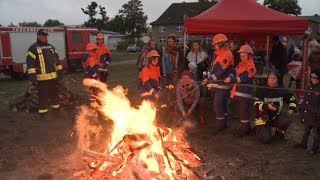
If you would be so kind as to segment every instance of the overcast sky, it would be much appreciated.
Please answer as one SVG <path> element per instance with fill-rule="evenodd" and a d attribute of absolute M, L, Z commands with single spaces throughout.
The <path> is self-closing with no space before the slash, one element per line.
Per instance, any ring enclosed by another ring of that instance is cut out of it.
<path fill-rule="evenodd" d="M 20 22 L 26 21 L 28 22 L 32 21 L 36 21 L 42 24 L 48 19 L 57 19 L 65 24 L 70 25 L 76 25 L 81 24 L 89 18 L 84 15 L 80 8 L 85 7 L 90 4 L 92 0 L 37 0 L 39 1 L 31 0 L 0 0 L 0 25 L 6 26 L 12 22 L 17 25 L 19 21 Z M 155 21 L 170 5 L 171 3 L 184 1 L 189 2 L 196 1 L 194 0 L 141 0 L 143 5 L 144 12 L 148 17 L 148 23 Z M 100 5 L 106 7 L 107 12 L 107 16 L 112 17 L 117 14 L 122 5 L 128 1 L 126 0 L 94 0 Z M 299 0 L 299 3 L 302 8 L 302 15 L 309 15 L 320 14 L 320 0 Z M 263 0 L 259 0 L 259 2 L 263 2 Z"/>

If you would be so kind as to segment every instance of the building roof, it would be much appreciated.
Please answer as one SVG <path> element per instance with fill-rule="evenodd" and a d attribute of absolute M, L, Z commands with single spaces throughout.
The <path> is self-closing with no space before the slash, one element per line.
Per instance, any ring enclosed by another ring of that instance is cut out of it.
<path fill-rule="evenodd" d="M 313 15 L 315 16 L 300 16 L 298 17 L 304 18 L 316 23 L 320 24 L 320 16 L 318 16 L 318 14 Z"/>
<path fill-rule="evenodd" d="M 154 25 L 173 24 L 182 24 L 184 23 L 184 19 L 188 17 L 192 17 L 197 15 L 208 9 L 215 4 L 212 2 L 192 2 L 188 3 L 184 2 L 182 3 L 172 3 L 164 13 L 155 21 L 149 24 Z"/>

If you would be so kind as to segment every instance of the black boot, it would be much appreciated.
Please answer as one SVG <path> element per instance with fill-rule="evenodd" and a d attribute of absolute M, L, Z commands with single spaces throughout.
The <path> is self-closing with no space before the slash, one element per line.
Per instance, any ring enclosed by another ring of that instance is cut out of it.
<path fill-rule="evenodd" d="M 241 124 L 240 126 L 234 134 L 235 137 L 242 138 L 244 136 L 249 134 L 250 130 L 250 123 L 248 122 L 246 123 L 241 123 Z"/>
<path fill-rule="evenodd" d="M 309 152 L 312 154 L 316 154 L 320 152 L 320 137 L 318 136 L 314 138 L 313 146 L 311 151 Z"/>
<path fill-rule="evenodd" d="M 307 149 L 308 139 L 309 135 L 304 134 L 301 142 L 297 144 L 294 145 L 294 148 Z"/>
<path fill-rule="evenodd" d="M 225 123 L 226 125 L 225 120 L 226 119 L 216 119 L 216 124 L 214 132 L 213 130 L 213 135 L 216 135 L 224 131 L 226 128 Z"/>

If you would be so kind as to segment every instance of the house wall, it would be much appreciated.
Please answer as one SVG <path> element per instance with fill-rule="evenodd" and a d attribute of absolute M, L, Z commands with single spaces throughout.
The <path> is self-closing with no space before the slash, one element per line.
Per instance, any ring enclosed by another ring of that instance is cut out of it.
<path fill-rule="evenodd" d="M 312 21 L 309 21 L 309 27 L 313 28 L 312 29 L 312 33 L 310 34 L 310 38 L 315 39 L 320 39 L 320 24 Z"/>

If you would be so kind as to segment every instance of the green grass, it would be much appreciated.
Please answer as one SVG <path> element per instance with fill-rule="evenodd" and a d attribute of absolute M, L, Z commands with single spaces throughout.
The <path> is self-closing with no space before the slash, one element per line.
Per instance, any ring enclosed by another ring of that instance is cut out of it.
<path fill-rule="evenodd" d="M 138 57 L 140 53 L 138 52 L 131 52 L 117 51 L 113 51 L 112 54 L 112 61 L 114 62 L 118 62 L 126 60 L 134 60 L 132 59 L 136 60 Z"/>

